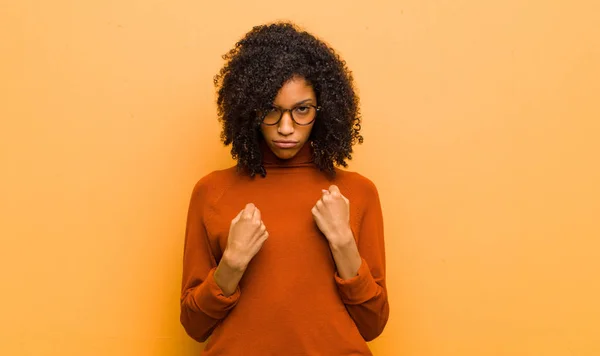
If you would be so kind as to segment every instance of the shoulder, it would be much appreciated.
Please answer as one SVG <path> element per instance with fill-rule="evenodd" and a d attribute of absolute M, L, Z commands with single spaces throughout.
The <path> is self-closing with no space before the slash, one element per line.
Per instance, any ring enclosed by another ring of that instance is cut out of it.
<path fill-rule="evenodd" d="M 381 204 L 377 187 L 373 181 L 363 175 L 356 172 L 339 170 L 336 173 L 335 185 L 336 183 L 342 193 L 350 202 L 350 210 L 351 216 L 354 216 L 354 221 L 361 221 L 368 212 L 374 212 L 376 213 L 381 211 Z"/>
<path fill-rule="evenodd" d="M 358 195 L 364 197 L 368 199 L 378 197 L 378 191 L 376 186 L 372 180 L 363 175 L 356 172 L 336 169 L 336 179 L 334 184 L 338 184 L 343 194 L 343 190 L 346 190 L 353 195 Z"/>
<path fill-rule="evenodd" d="M 218 196 L 222 192 L 234 183 L 240 176 L 235 166 L 225 169 L 212 171 L 198 180 L 194 186 L 193 191 L 193 197 L 201 197 L 206 199 L 212 197 Z"/>

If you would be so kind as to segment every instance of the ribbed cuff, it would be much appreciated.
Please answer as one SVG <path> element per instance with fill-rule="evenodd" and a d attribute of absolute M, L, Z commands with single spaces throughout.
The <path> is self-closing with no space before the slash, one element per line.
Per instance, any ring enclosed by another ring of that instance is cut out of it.
<path fill-rule="evenodd" d="M 194 299 L 199 309 L 204 313 L 214 319 L 223 319 L 227 314 L 238 302 L 240 295 L 239 285 L 230 297 L 225 296 L 223 292 L 214 279 L 216 267 L 210 270 L 204 282 L 195 290 Z"/>
<path fill-rule="evenodd" d="M 344 280 L 335 272 L 335 280 L 343 302 L 346 304 L 352 305 L 361 304 L 371 299 L 376 296 L 378 290 L 378 286 L 371 274 L 367 262 L 363 258 L 357 276 Z"/>

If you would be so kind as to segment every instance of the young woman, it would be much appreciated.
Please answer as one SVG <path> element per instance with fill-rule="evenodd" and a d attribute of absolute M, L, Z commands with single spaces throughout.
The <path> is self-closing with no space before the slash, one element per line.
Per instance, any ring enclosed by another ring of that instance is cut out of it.
<path fill-rule="evenodd" d="M 288 23 L 278 23 L 253 28 L 224 58 L 226 63 L 214 80 L 218 90 L 218 114 L 223 127 L 221 137 L 237 161 L 236 167 L 213 172 L 200 180 L 194 188 L 189 208 L 184 253 L 181 304 L 181 322 L 188 334 L 201 343 L 211 336 L 203 355 L 371 355 L 366 343 L 382 333 L 388 319 L 389 309 L 385 278 L 385 257 L 382 213 L 376 188 L 372 182 L 359 174 L 338 169 L 335 165 L 346 167 L 355 143 L 361 142 L 358 100 L 353 88 L 352 77 L 343 60 L 324 42 Z"/>

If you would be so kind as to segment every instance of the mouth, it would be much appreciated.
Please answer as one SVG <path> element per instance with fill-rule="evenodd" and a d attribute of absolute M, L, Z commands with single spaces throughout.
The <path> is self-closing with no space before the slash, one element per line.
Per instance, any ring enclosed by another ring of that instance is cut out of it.
<path fill-rule="evenodd" d="M 280 148 L 291 148 L 295 147 L 298 143 L 297 141 L 279 140 L 274 140 L 273 142 L 275 146 L 279 147 Z"/>

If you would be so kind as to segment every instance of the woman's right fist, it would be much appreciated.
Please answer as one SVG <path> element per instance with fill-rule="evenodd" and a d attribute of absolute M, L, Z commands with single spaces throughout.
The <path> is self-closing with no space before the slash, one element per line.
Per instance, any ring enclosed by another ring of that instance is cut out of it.
<path fill-rule="evenodd" d="M 261 218 L 261 214 L 258 208 L 253 204 L 249 202 L 245 207 L 231 222 L 227 244 L 223 257 L 226 258 L 230 266 L 241 270 L 245 270 L 250 261 L 258 252 L 268 237 L 268 233 L 264 224 Z"/>

